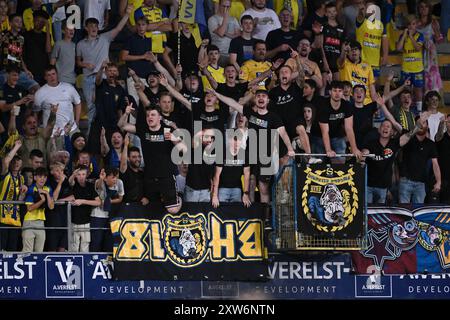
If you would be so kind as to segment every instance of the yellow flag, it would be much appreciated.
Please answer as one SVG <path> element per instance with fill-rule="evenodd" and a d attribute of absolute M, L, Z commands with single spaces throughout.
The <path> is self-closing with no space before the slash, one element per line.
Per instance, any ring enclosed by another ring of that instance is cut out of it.
<path fill-rule="evenodd" d="M 179 21 L 191 24 L 195 23 L 196 5 L 196 0 L 182 0 L 180 9 L 179 14 Z"/>

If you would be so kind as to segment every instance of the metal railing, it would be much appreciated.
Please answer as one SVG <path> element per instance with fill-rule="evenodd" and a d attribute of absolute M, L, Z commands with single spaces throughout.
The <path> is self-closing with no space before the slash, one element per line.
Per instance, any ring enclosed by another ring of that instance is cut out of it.
<path fill-rule="evenodd" d="M 310 165 L 305 160 L 299 163 L 291 162 L 279 170 L 279 172 L 275 177 L 274 184 L 272 188 L 272 208 L 273 212 L 272 219 L 272 225 L 274 229 L 271 239 L 273 247 L 277 250 L 287 251 L 298 250 L 359 250 L 364 248 L 367 244 L 364 236 L 367 232 L 367 215 L 364 214 L 364 235 L 356 239 L 335 239 L 328 237 L 312 236 L 301 233 L 299 229 L 298 220 L 301 208 L 298 207 L 297 170 L 302 167 Z M 301 158 L 327 157 L 327 155 L 318 153 L 314 154 L 304 154 L 298 153 L 294 155 Z M 336 158 L 354 158 L 355 154 L 336 154 Z M 364 213 L 367 211 L 367 198 L 364 194 Z M 373 153 L 364 156 L 370 158 L 376 157 Z M 367 180 L 364 185 L 367 186 Z M 326 165 L 331 167 L 331 164 Z M 285 198 L 288 194 L 288 199 Z"/>
<path fill-rule="evenodd" d="M 10 230 L 15 229 L 30 230 L 67 230 L 67 248 L 69 252 L 73 245 L 73 241 L 74 229 L 72 223 L 72 206 L 71 201 L 63 201 L 59 200 L 55 201 L 55 205 L 67 205 L 67 227 L 55 227 L 47 226 L 41 227 L 29 226 L 25 227 L 21 226 L 0 226 L 0 231 L 5 229 Z M 98 227 L 91 227 L 87 228 L 77 228 L 76 232 L 90 231 L 95 230 L 110 230 L 110 228 L 102 227 L 104 228 Z M 25 205 L 25 201 L 0 201 L 0 205 Z M 106 253 L 111 253 L 110 251 Z"/>

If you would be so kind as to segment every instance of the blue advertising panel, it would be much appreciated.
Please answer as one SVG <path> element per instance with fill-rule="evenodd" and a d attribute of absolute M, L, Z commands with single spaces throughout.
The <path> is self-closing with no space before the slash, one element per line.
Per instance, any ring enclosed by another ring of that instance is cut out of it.
<path fill-rule="evenodd" d="M 114 300 L 177 299 L 238 299 L 242 300 L 296 299 L 450 299 L 450 274 L 406 275 L 382 275 L 376 272 L 376 266 L 369 270 L 367 275 L 357 275 L 352 272 L 350 254 L 289 255 L 283 254 L 271 255 L 268 271 L 269 279 L 265 282 L 197 281 L 112 281 L 112 263 L 109 256 L 101 254 L 2 254 L 0 258 L 0 299 L 48 300 L 65 299 Z"/>

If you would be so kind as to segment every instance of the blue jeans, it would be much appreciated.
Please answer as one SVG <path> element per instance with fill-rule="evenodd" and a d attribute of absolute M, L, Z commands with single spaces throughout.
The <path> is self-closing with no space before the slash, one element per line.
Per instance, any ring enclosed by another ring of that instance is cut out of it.
<path fill-rule="evenodd" d="M 341 154 L 345 153 L 346 149 L 346 145 L 345 138 L 331 138 L 330 142 L 331 148 L 332 150 L 336 152 L 336 154 Z M 325 148 L 323 143 L 323 139 L 319 137 L 311 136 L 311 144 L 312 152 L 315 153 L 326 153 Z"/>
<path fill-rule="evenodd" d="M 367 190 L 367 203 L 370 204 L 385 204 L 386 202 L 387 189 L 385 188 L 369 187 L 368 185 Z"/>
<path fill-rule="evenodd" d="M 185 188 L 184 197 L 184 201 L 187 202 L 209 202 L 211 201 L 210 194 L 210 190 L 208 189 L 204 189 L 196 190 L 186 185 Z"/>
<path fill-rule="evenodd" d="M 410 180 L 401 176 L 399 184 L 399 203 L 406 203 L 423 204 L 426 194 L 425 187 L 425 183 Z"/>
<path fill-rule="evenodd" d="M 36 81 L 32 79 L 23 71 L 21 71 L 19 75 L 18 86 L 27 89 L 25 90 L 29 90 L 34 87 L 39 85 Z M 7 79 L 7 75 L 6 71 L 0 71 L 0 86 L 2 86 L 6 83 Z"/>
<path fill-rule="evenodd" d="M 219 188 L 218 194 L 219 200 L 219 202 L 240 202 L 242 201 L 241 188 Z"/>
<path fill-rule="evenodd" d="M 87 76 L 84 76 L 83 83 L 83 93 L 86 103 L 88 111 L 88 128 L 90 128 L 95 118 L 96 112 L 94 97 L 95 89 L 95 79 L 96 75 L 95 74 Z"/>
<path fill-rule="evenodd" d="M 109 218 L 91 217 L 90 228 L 108 228 L 108 230 L 91 230 L 90 252 L 112 252 L 112 236 L 109 223 Z"/>

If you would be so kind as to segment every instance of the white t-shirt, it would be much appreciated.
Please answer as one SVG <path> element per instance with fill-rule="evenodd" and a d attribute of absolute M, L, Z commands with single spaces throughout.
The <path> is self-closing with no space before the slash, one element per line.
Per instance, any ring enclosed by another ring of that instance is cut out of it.
<path fill-rule="evenodd" d="M 40 88 L 35 95 L 34 106 L 34 111 L 39 111 L 43 110 L 43 126 L 46 127 L 50 114 L 52 104 L 59 104 L 56 116 L 56 122 L 54 127 L 54 131 L 58 128 L 64 129 L 65 125 L 69 122 L 73 123 L 71 131 L 72 132 L 77 129 L 74 116 L 74 105 L 81 103 L 81 100 L 79 95 L 75 88 L 70 84 L 61 81 L 56 87 L 52 87 L 47 84 Z"/>
<path fill-rule="evenodd" d="M 220 53 L 228 55 L 228 50 L 232 39 L 225 34 L 222 38 L 214 32 L 222 23 L 223 17 L 219 15 L 215 15 L 210 17 L 208 21 L 208 28 L 211 36 L 211 40 L 212 44 L 218 46 Z M 240 28 L 238 21 L 234 17 L 230 16 L 228 22 L 225 33 L 234 34 L 234 32 Z"/>
<path fill-rule="evenodd" d="M 99 30 L 103 30 L 104 28 L 104 23 L 105 11 L 110 10 L 111 10 L 110 1 L 111 0 L 90 0 L 85 2 L 84 13 L 84 18 L 85 20 L 89 18 L 96 18 L 99 22 Z"/>
<path fill-rule="evenodd" d="M 435 136 L 438 130 L 439 125 L 441 117 L 442 117 L 445 115 L 440 112 L 435 113 L 437 114 L 431 114 L 429 118 L 428 119 L 428 124 L 430 136 L 429 135 L 430 140 L 435 141 Z"/>
<path fill-rule="evenodd" d="M 66 7 L 62 6 L 55 11 L 52 17 L 52 19 L 54 22 L 59 21 L 64 21 L 62 20 L 66 19 L 65 8 Z M 56 3 L 60 0 L 44 0 L 43 2 L 44 4 L 49 3 Z"/>
<path fill-rule="evenodd" d="M 266 40 L 267 34 L 271 31 L 276 29 L 281 28 L 281 24 L 277 15 L 272 9 L 265 8 L 264 11 L 257 11 L 251 8 L 243 12 L 240 18 L 245 15 L 249 15 L 253 17 L 253 19 L 258 18 L 257 24 L 253 32 L 253 37 L 257 39 Z"/>

